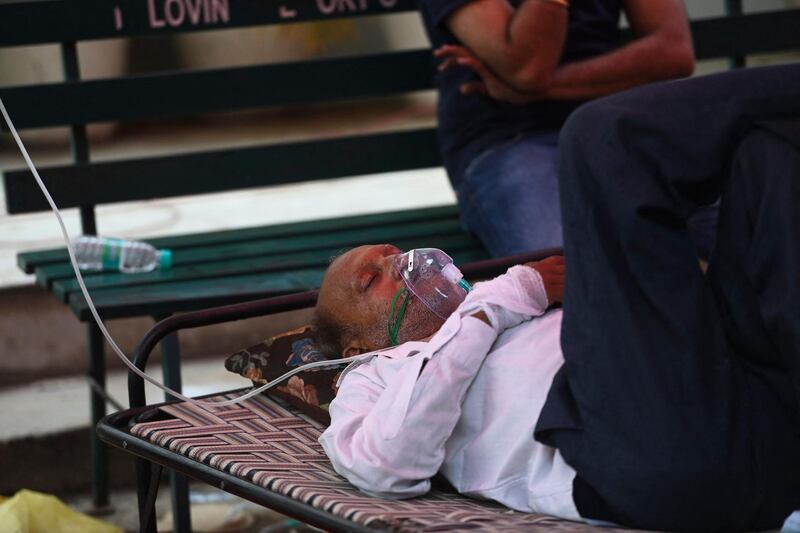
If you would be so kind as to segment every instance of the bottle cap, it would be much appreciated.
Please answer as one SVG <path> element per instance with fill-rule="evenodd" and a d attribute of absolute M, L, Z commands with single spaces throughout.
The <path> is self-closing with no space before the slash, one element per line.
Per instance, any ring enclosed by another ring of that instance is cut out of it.
<path fill-rule="evenodd" d="M 159 250 L 159 267 L 162 269 L 167 269 L 171 268 L 172 264 L 172 251 L 168 249 Z"/>

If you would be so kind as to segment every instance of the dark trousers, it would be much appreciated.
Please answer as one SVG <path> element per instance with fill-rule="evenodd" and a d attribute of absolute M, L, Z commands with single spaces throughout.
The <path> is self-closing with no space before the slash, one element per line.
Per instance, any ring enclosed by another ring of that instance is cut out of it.
<path fill-rule="evenodd" d="M 561 136 L 561 196 L 567 270 L 562 341 L 565 363 L 551 390 L 537 428 L 537 439 L 556 447 L 577 472 L 575 499 L 581 515 L 649 529 L 720 531 L 776 528 L 800 503 L 800 151 L 800 65 L 753 69 L 648 86 L 596 101 L 578 110 L 566 124 Z M 688 215 L 721 194 L 717 241 L 707 274 L 702 273 L 686 229 Z"/>

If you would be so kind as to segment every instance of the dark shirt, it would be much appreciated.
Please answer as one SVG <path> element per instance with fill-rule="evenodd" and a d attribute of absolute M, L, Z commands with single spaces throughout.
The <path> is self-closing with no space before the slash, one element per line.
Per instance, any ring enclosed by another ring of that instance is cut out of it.
<path fill-rule="evenodd" d="M 469 69 L 456 67 L 437 73 L 436 84 L 439 92 L 438 117 L 439 141 L 446 169 L 453 185 L 457 186 L 470 162 L 485 149 L 527 131 L 560 128 L 567 117 L 581 102 L 573 101 L 543 101 L 521 106 L 495 101 L 485 96 L 464 96 L 459 93 L 459 86 L 468 81 L 480 78 Z M 620 12 L 620 0 L 572 0 L 569 9 L 568 27 L 561 64 L 602 54 L 620 45 L 620 34 L 618 26 Z M 444 24 L 444 20 L 455 10 L 473 0 L 417 0 L 433 49 L 445 44 L 461 44 Z"/>

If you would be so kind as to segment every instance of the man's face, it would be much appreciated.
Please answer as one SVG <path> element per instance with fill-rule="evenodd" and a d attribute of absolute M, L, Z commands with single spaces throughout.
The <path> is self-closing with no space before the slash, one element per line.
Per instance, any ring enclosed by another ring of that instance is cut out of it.
<path fill-rule="evenodd" d="M 340 322 L 349 325 L 361 333 L 351 342 L 350 351 L 344 356 L 384 348 L 390 345 L 386 326 L 389 317 L 392 299 L 405 284 L 393 265 L 392 256 L 402 252 L 397 247 L 387 244 L 362 246 L 349 251 L 336 259 L 329 267 L 320 289 L 318 304 L 337 316 Z M 443 322 L 416 298 L 411 296 L 398 335 L 400 342 L 422 339 L 434 333 Z M 395 309 L 399 309 L 402 300 L 398 299 Z"/>

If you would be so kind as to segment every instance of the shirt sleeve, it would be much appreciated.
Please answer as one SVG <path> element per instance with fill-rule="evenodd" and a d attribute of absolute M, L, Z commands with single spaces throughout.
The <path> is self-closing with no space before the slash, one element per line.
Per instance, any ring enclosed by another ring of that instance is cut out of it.
<path fill-rule="evenodd" d="M 544 312 L 547 302 L 539 274 L 527 267 L 513 267 L 508 273 L 489 282 L 478 284 L 458 310 L 421 350 L 402 360 L 402 367 L 384 381 L 375 367 L 383 363 L 378 359 L 349 373 L 343 380 L 337 396 L 330 405 L 331 425 L 319 439 L 336 471 L 366 493 L 384 498 L 405 498 L 425 494 L 430 488 L 430 479 L 440 468 L 445 457 L 445 444 L 459 420 L 464 397 L 498 335 L 505 329 Z M 489 317 L 490 325 L 470 315 L 483 311 Z"/>
<path fill-rule="evenodd" d="M 444 20 L 452 13 L 459 8 L 475 0 L 417 0 L 418 7 L 425 13 L 426 17 L 432 26 L 436 27 L 442 30 L 448 30 L 444 25 Z"/>
<path fill-rule="evenodd" d="M 487 314 L 494 329 L 499 333 L 545 312 L 549 304 L 543 281 L 539 272 L 529 266 L 518 265 L 510 268 L 507 273 L 492 280 L 476 284 L 458 310 L 460 316 L 467 316 L 482 311 Z"/>

